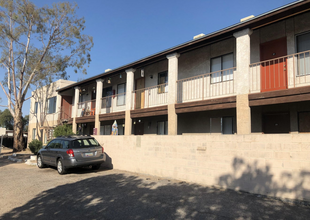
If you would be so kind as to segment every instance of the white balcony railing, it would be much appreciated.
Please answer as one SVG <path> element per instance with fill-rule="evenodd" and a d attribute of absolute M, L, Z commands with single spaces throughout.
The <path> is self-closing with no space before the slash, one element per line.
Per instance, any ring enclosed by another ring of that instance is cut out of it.
<path fill-rule="evenodd" d="M 180 103 L 191 101 L 196 101 L 214 98 L 229 96 L 234 94 L 234 74 L 236 70 L 236 67 L 223 70 L 209 73 L 179 80 L 177 82 L 177 92 L 178 90 L 177 98 L 177 102 Z"/>
<path fill-rule="evenodd" d="M 132 109 L 142 109 L 146 108 L 159 106 L 167 104 L 168 85 L 169 84 L 166 83 L 162 84 L 133 91 L 132 96 Z"/>
<path fill-rule="evenodd" d="M 96 100 L 88 100 L 90 101 L 86 101 L 78 103 L 78 106 L 77 113 L 76 117 L 80 117 L 87 116 L 95 115 L 96 104 Z"/>
<path fill-rule="evenodd" d="M 126 100 L 126 93 L 120 93 L 122 94 L 110 95 L 112 96 L 103 97 L 101 100 L 101 114 L 108 113 L 116 112 L 125 110 Z"/>
<path fill-rule="evenodd" d="M 250 64 L 250 93 L 252 93 L 292 88 L 303 86 L 310 85 L 310 51 L 304 51 L 306 52 L 297 53 L 281 57 L 278 58 Z"/>

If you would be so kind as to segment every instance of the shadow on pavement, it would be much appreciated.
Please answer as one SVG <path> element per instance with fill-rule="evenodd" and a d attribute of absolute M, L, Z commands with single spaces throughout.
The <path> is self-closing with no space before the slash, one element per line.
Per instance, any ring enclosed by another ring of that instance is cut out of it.
<path fill-rule="evenodd" d="M 24 205 L 13 209 L 9 212 L 4 214 L 0 219 L 114 219 L 234 219 L 238 218 L 243 219 L 307 219 L 309 216 L 309 208 L 302 206 L 294 206 L 264 197 L 228 190 L 219 189 L 181 182 L 167 182 L 167 180 L 151 180 L 123 174 L 111 174 L 104 176 L 94 177 L 77 182 L 56 187 L 38 194 L 35 198 L 31 200 Z"/>

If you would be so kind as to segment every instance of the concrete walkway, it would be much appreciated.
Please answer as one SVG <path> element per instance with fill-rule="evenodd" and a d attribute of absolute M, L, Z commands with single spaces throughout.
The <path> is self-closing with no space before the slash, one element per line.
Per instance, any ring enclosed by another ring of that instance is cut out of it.
<path fill-rule="evenodd" d="M 310 213 L 310 206 L 291 204 L 263 196 L 203 186 L 170 179 L 163 179 L 155 177 L 116 170 L 106 170 L 102 168 L 98 171 L 93 171 L 89 169 L 80 169 L 72 170 L 66 175 L 59 175 L 55 169 L 51 168 L 40 169 L 34 166 L 29 166 L 22 163 L 14 163 L 4 158 L 0 158 L 0 174 L 1 178 L 0 185 L 1 192 L 0 207 L 0 219 L 81 219 L 184 219 L 309 219 Z"/>

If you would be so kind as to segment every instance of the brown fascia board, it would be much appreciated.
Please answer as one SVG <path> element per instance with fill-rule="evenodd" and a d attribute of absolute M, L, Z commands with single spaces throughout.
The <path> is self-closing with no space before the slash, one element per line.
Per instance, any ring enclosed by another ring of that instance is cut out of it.
<path fill-rule="evenodd" d="M 192 50 L 226 38 L 233 37 L 233 33 L 242 30 L 246 28 L 252 29 L 256 29 L 260 27 L 268 25 L 287 18 L 310 10 L 310 1 L 308 0 L 294 2 L 252 18 L 244 22 L 239 23 L 209 34 L 196 40 L 192 40 L 160 52 L 125 65 L 109 71 L 110 72 L 103 73 L 87 79 L 56 90 L 56 91 L 61 92 L 66 90 L 71 89 L 76 86 L 86 84 L 91 81 L 123 72 L 127 69 L 133 68 L 135 69 L 139 67 L 165 59 L 166 59 L 166 55 L 177 52 L 180 53 Z"/>

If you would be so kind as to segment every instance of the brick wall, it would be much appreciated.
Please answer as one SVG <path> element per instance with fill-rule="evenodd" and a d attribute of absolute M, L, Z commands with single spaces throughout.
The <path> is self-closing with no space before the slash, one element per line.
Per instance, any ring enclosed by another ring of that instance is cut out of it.
<path fill-rule="evenodd" d="M 155 135 L 135 136 L 93 136 L 104 146 L 106 154 L 112 159 L 113 168 L 135 172 L 142 173 L 188 181 L 205 185 L 213 185 L 255 193 L 285 198 L 310 200 L 310 135 L 306 134 L 300 134 L 268 135 L 255 134 L 251 135 L 199 135 L 159 136 Z"/>

